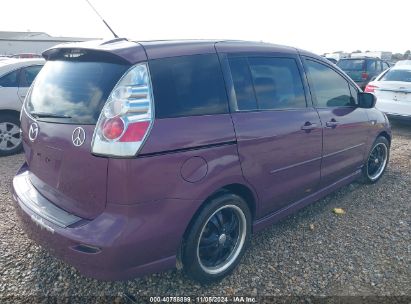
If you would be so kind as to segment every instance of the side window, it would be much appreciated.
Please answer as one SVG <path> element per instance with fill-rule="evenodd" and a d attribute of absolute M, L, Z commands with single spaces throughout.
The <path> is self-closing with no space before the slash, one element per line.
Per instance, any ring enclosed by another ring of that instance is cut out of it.
<path fill-rule="evenodd" d="M 194 55 L 152 60 L 149 63 L 150 71 L 153 85 L 153 89 L 157 118 L 166 118 L 184 116 L 216 114 L 228 113 L 228 104 L 224 81 L 219 61 L 216 54 L 208 54 L 204 55 Z"/>
<path fill-rule="evenodd" d="M 385 62 L 383 62 L 383 70 L 385 70 L 389 68 L 389 65 Z"/>
<path fill-rule="evenodd" d="M 20 69 L 15 71 L 11 72 L 0 78 L 0 86 L 3 87 L 18 87 L 18 78 Z"/>
<path fill-rule="evenodd" d="M 253 110 L 258 109 L 257 104 L 255 97 L 253 85 L 247 59 L 245 58 L 230 58 L 229 63 L 232 77 L 235 91 L 237 104 L 237 110 Z"/>
<path fill-rule="evenodd" d="M 305 108 L 306 104 L 305 95 L 301 78 L 297 65 L 294 59 L 288 58 L 249 58 L 250 69 L 259 110 L 260 109 L 276 109 L 299 108 Z"/>
<path fill-rule="evenodd" d="M 30 66 L 32 67 L 27 67 L 22 69 L 21 71 L 20 86 L 23 87 L 30 87 L 35 78 L 39 72 L 41 70 L 42 66 Z"/>
<path fill-rule="evenodd" d="M 309 82 L 311 90 L 313 91 L 316 98 L 316 107 L 327 107 L 350 106 L 354 106 L 354 101 L 352 98 L 348 82 L 339 74 L 328 66 L 311 60 L 306 60 L 306 64 L 309 74 Z"/>

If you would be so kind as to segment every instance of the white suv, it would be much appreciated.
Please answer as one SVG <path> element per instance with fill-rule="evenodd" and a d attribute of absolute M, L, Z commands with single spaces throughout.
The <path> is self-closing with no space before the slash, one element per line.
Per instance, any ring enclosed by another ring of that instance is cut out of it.
<path fill-rule="evenodd" d="M 9 59 L 0 61 L 0 156 L 13 154 L 20 151 L 22 147 L 22 142 L 20 134 L 20 123 L 19 118 L 21 107 L 28 90 L 36 76 L 43 66 L 45 61 L 42 59 Z"/>

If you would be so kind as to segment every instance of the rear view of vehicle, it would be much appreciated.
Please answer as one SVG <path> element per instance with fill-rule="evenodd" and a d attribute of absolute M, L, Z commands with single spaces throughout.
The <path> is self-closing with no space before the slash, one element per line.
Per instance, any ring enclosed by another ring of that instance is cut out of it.
<path fill-rule="evenodd" d="M 146 57 L 142 47 L 135 43 L 125 42 L 114 43 L 117 52 L 108 50 L 113 44 L 103 45 L 106 50 L 62 48 L 52 49 L 44 54 L 49 59 L 38 76 L 25 101 L 21 121 L 26 162 L 13 182 L 15 197 L 20 207 L 18 210 L 27 225 L 31 226 L 26 230 L 40 243 L 52 248 L 53 251 L 79 268 L 107 274 L 109 266 L 105 259 L 118 250 L 119 246 L 124 246 L 124 241 L 118 240 L 118 229 L 125 226 L 121 216 L 114 217 L 110 212 L 106 213 L 109 158 L 107 156 L 123 157 L 136 154 L 151 124 L 151 87 L 148 84 L 148 71 L 145 63 L 135 65 L 123 57 L 122 47 L 134 54 L 132 60 L 144 60 Z M 111 243 L 116 249 L 103 250 L 104 244 Z M 37 231 L 32 226 L 33 222 L 37 223 L 40 229 Z M 94 254 L 93 263 L 86 262 Z M 114 239 L 123 244 L 114 245 Z M 119 258 L 124 265 L 126 260 Z M 96 264 L 106 265 L 99 268 Z M 120 271 L 127 267 L 118 267 Z"/>
<path fill-rule="evenodd" d="M 337 66 L 341 68 L 352 80 L 354 80 L 359 87 L 364 90 L 365 86 L 375 77 L 383 71 L 389 67 L 387 63 L 377 58 L 345 58 L 338 61 Z"/>
<path fill-rule="evenodd" d="M 365 89 L 365 92 L 375 93 L 377 100 L 376 107 L 383 112 L 384 112 L 391 117 L 395 118 L 411 120 L 411 65 L 397 65 L 386 72 L 378 76 L 376 80 L 369 83 Z"/>

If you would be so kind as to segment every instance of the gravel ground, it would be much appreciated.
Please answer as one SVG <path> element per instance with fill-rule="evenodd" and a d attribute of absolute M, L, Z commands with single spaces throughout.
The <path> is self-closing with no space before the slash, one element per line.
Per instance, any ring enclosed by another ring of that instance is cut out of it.
<path fill-rule="evenodd" d="M 111 296 L 110 301 L 124 302 L 127 294 L 136 298 L 138 302 L 143 302 L 141 296 L 185 296 L 189 295 L 218 296 L 367 296 L 374 295 L 409 296 L 405 299 L 411 302 L 411 235 L 410 222 L 411 200 L 411 125 L 395 123 L 393 127 L 394 136 L 388 170 L 381 180 L 375 185 L 363 185 L 354 183 L 309 206 L 253 237 L 253 241 L 241 264 L 233 274 L 219 283 L 208 286 L 201 286 L 189 280 L 182 272 L 174 270 L 124 282 L 104 282 L 84 277 L 73 268 L 53 257 L 26 237 L 16 217 L 9 191 L 13 175 L 22 163 L 23 155 L 0 158 L 0 300 L 31 300 L 47 296 L 84 296 L 96 299 L 91 297 Z M 346 215 L 336 215 L 331 212 L 334 207 L 344 208 Z"/>

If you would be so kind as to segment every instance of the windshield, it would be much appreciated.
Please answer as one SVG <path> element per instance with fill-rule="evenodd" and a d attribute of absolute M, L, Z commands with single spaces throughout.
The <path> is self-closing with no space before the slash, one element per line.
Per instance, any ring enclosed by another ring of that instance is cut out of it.
<path fill-rule="evenodd" d="M 381 81 L 394 81 L 411 82 L 411 70 L 389 70 L 381 79 Z"/>
<path fill-rule="evenodd" d="M 101 62 L 81 62 L 59 61 L 48 61 L 38 75 L 27 99 L 25 107 L 28 113 L 35 117 L 45 121 L 53 122 L 77 124 L 95 124 L 97 121 L 103 106 L 108 96 L 115 85 L 128 68 L 128 66 L 117 64 Z"/>
<path fill-rule="evenodd" d="M 337 66 L 338 66 L 343 70 L 350 70 L 363 71 L 364 60 L 362 59 L 355 60 L 349 59 L 351 60 L 347 60 L 341 59 L 343 60 L 338 61 Z"/>

